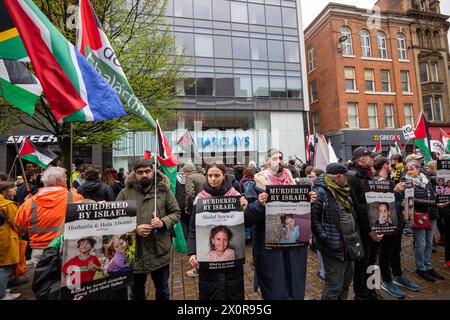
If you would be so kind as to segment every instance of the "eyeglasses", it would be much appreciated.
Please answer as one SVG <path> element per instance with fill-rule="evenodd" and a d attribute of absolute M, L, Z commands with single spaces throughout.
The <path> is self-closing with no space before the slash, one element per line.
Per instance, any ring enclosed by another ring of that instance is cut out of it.
<path fill-rule="evenodd" d="M 140 170 L 136 171 L 136 175 L 141 175 L 145 174 L 148 175 L 153 171 L 150 169 L 146 169 L 148 170 Z"/>

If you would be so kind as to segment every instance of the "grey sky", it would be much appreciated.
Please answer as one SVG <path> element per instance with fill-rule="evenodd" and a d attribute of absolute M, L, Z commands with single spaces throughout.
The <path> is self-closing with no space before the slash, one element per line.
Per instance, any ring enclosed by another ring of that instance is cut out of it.
<path fill-rule="evenodd" d="M 378 0 L 335 0 L 331 1 L 327 0 L 301 0 L 302 2 L 303 27 L 306 28 L 322 10 L 329 2 L 341 3 L 343 4 L 356 5 L 357 7 L 371 9 Z M 441 12 L 444 14 L 450 15 L 450 0 L 441 0 Z M 449 37 L 450 40 L 450 34 Z"/>

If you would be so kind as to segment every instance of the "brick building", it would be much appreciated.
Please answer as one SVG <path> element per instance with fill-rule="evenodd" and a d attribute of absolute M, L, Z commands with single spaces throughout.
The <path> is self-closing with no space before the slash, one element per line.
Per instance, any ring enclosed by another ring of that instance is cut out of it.
<path fill-rule="evenodd" d="M 314 132 L 321 132 L 330 138 L 338 156 L 343 159 L 349 159 L 354 148 L 360 145 L 372 147 L 381 139 L 385 153 L 393 142 L 394 133 L 404 138 L 396 128 L 415 123 L 423 103 L 421 95 L 422 91 L 419 79 L 419 67 L 415 45 L 416 37 L 411 28 L 417 19 L 405 13 L 403 5 L 409 1 L 397 0 L 380 0 L 381 14 L 353 6 L 330 3 L 305 30 L 305 47 L 307 52 L 309 93 L 310 97 L 310 123 Z"/>

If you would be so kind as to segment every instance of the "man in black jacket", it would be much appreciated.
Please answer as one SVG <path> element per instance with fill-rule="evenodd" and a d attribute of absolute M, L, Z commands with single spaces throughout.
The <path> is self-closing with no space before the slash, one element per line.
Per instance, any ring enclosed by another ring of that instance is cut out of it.
<path fill-rule="evenodd" d="M 77 188 L 77 192 L 82 195 L 86 199 L 90 199 L 96 201 L 115 201 L 116 199 L 112 188 L 108 185 L 100 181 L 100 169 L 89 165 L 85 172 L 85 176 L 86 182 Z"/>
<path fill-rule="evenodd" d="M 315 183 L 314 191 L 317 193 L 317 202 L 312 205 L 312 230 L 322 256 L 325 269 L 325 285 L 322 294 L 322 300 L 346 300 L 353 275 L 354 265 L 354 260 L 349 251 L 356 248 L 351 248 L 352 244 L 344 242 L 344 236 L 351 235 L 358 232 L 357 219 L 350 198 L 350 189 L 347 184 L 347 177 L 355 173 L 348 170 L 345 165 L 337 163 L 330 163 L 326 169 L 326 173 L 318 177 Z"/>
<path fill-rule="evenodd" d="M 25 199 L 28 195 L 29 194 L 25 182 L 18 186 L 16 196 L 15 194 L 14 201 L 17 202 L 20 206 L 25 200 Z M 27 180 L 30 192 L 32 195 L 36 194 L 39 188 L 38 187 L 35 183 L 35 173 L 31 170 L 27 170 L 25 173 L 26 180 Z"/>
<path fill-rule="evenodd" d="M 367 286 L 367 280 L 369 276 L 367 273 L 368 267 L 376 263 L 378 245 L 383 236 L 371 231 L 368 216 L 368 208 L 365 196 L 365 187 L 369 181 L 374 180 L 373 167 L 375 154 L 368 149 L 363 147 L 357 147 L 353 153 L 353 161 L 349 168 L 351 170 L 356 171 L 356 175 L 349 178 L 348 183 L 350 190 L 351 197 L 357 216 L 358 224 L 365 253 L 364 258 L 355 262 L 355 268 L 353 280 L 353 287 L 355 295 L 355 300 L 376 300 L 380 297 L 376 293 L 375 289 L 369 289 Z"/>

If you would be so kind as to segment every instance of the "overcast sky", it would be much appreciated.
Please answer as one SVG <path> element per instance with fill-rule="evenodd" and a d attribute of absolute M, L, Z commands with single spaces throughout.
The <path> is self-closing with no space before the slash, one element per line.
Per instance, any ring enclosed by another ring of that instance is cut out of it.
<path fill-rule="evenodd" d="M 302 0 L 303 22 L 303 27 L 306 28 L 323 9 L 329 2 L 341 3 L 343 4 L 356 5 L 357 7 L 371 9 L 378 0 L 335 0 L 331 1 L 325 0 Z M 450 0 L 441 0 L 441 12 L 444 14 L 450 15 Z"/>

